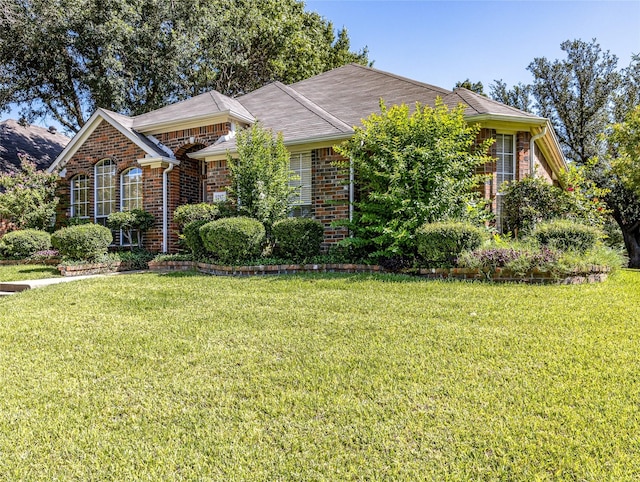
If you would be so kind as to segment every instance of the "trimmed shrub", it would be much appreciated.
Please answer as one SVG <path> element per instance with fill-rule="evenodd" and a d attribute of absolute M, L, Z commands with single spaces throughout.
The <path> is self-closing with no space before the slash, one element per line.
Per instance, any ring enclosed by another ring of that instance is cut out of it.
<path fill-rule="evenodd" d="M 200 228 L 200 233 L 205 249 L 217 261 L 227 264 L 233 264 L 259 257 L 265 240 L 265 229 L 262 223 L 255 219 L 244 217 L 225 218 L 207 223 Z"/>
<path fill-rule="evenodd" d="M 54 232 L 51 238 L 52 244 L 60 253 L 64 257 L 75 260 L 91 261 L 107 253 L 108 247 L 112 243 L 113 239 L 111 231 L 107 228 L 103 226 L 95 224 L 85 224 L 63 228 Z"/>
<path fill-rule="evenodd" d="M 205 258 L 207 254 L 200 232 L 200 228 L 211 221 L 203 220 L 196 220 L 188 223 L 183 227 L 183 240 L 195 260 L 199 260 Z"/>
<path fill-rule="evenodd" d="M 154 216 L 150 213 L 141 209 L 135 209 L 128 211 L 116 211 L 108 215 L 107 220 L 107 226 L 114 231 L 121 231 L 121 233 L 124 243 L 130 246 L 132 251 L 134 245 L 141 247 L 143 243 L 143 233 L 152 227 L 155 221 Z"/>
<path fill-rule="evenodd" d="M 3 256 L 8 257 L 25 258 L 30 256 L 39 251 L 48 250 L 51 246 L 51 238 L 50 234 L 44 231 L 33 229 L 27 229 L 23 230 L 13 231 L 4 235 L 0 241 L 0 252 Z"/>
<path fill-rule="evenodd" d="M 303 261 L 319 254 L 322 241 L 324 237 L 324 226 L 318 221 L 306 218 L 287 218 L 276 222 L 272 228 L 272 235 L 275 242 L 274 255 L 285 258 L 289 258 L 295 261 Z"/>
<path fill-rule="evenodd" d="M 469 251 L 478 248 L 486 237 L 485 230 L 468 223 L 460 222 L 439 222 L 423 224 L 416 232 L 417 249 L 420 260 L 429 267 L 449 268 L 455 265 L 457 257 L 464 251 Z"/>
<path fill-rule="evenodd" d="M 196 221 L 212 221 L 220 217 L 220 209 L 216 204 L 202 203 L 196 204 L 187 204 L 180 206 L 174 211 L 173 220 L 183 231 L 189 223 Z"/>
<path fill-rule="evenodd" d="M 467 251 L 461 254 L 457 261 L 458 266 L 464 268 L 474 268 L 486 273 L 492 273 L 498 268 L 505 268 L 510 270 L 516 274 L 522 275 L 535 268 L 543 270 L 552 270 L 557 262 L 559 257 L 559 253 L 546 247 L 539 248 L 528 246 L 520 246 L 519 245 L 506 247 L 500 246 L 496 246 L 485 248 L 479 248 L 472 251 Z"/>
<path fill-rule="evenodd" d="M 571 250 L 583 253 L 595 247 L 598 242 L 604 238 L 604 234 L 600 229 L 566 220 L 556 220 L 538 224 L 532 234 L 533 238 L 541 245 L 562 251 L 567 251 Z"/>

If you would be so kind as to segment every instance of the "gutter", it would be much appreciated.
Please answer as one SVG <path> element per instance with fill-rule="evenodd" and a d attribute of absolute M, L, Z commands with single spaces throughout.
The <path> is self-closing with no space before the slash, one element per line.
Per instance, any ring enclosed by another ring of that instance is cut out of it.
<path fill-rule="evenodd" d="M 546 125 L 542 127 L 542 131 L 530 139 L 529 162 L 530 176 L 535 177 L 534 163 L 535 149 L 535 141 L 540 138 L 546 135 L 547 131 Z"/>

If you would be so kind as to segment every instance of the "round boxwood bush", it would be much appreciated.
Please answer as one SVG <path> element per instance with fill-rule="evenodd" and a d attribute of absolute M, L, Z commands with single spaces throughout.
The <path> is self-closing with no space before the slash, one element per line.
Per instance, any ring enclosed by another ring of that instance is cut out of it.
<path fill-rule="evenodd" d="M 13 231 L 4 235 L 0 241 L 0 252 L 4 257 L 21 258 L 26 258 L 40 251 L 48 250 L 51 246 L 51 238 L 50 234 L 44 231 L 33 229 L 24 229 L 26 230 Z"/>
<path fill-rule="evenodd" d="M 272 229 L 272 235 L 275 241 L 275 246 L 274 251 L 277 257 L 289 258 L 295 261 L 302 261 L 319 254 L 324 235 L 324 227 L 320 222 L 306 218 L 286 218 L 274 223 Z"/>
<path fill-rule="evenodd" d="M 598 242 L 604 238 L 604 233 L 598 228 L 566 220 L 554 220 L 547 222 L 541 223 L 537 225 L 532 234 L 533 238 L 541 245 L 554 249 L 562 251 L 574 251 L 583 253 L 590 250 L 595 247 Z"/>
<path fill-rule="evenodd" d="M 212 257 L 219 262 L 227 264 L 235 264 L 261 256 L 266 234 L 263 224 L 257 220 L 246 217 L 237 217 L 235 218 L 224 218 L 204 224 L 200 229 L 200 234 L 205 248 Z"/>
<path fill-rule="evenodd" d="M 51 240 L 54 247 L 66 258 L 84 261 L 91 261 L 107 253 L 109 245 L 113 242 L 112 232 L 107 228 L 103 226 L 95 224 L 84 224 L 82 225 L 72 226 L 61 229 L 53 233 Z"/>
<path fill-rule="evenodd" d="M 188 224 L 197 221 L 212 221 L 220 217 L 220 211 L 218 206 L 214 204 L 204 203 L 198 203 L 196 204 L 186 204 L 178 207 L 174 212 L 173 221 L 181 227 L 184 230 Z"/>
<path fill-rule="evenodd" d="M 486 237 L 486 231 L 469 223 L 461 222 L 438 222 L 423 224 L 416 232 L 417 251 L 421 262 L 431 267 L 449 268 L 455 266 L 457 258 L 462 252 L 477 249 Z"/>
<path fill-rule="evenodd" d="M 200 228 L 211 221 L 203 220 L 196 220 L 186 224 L 183 228 L 183 237 L 184 243 L 190 251 L 194 259 L 197 260 L 205 258 L 207 253 L 201 236 L 200 235 Z"/>

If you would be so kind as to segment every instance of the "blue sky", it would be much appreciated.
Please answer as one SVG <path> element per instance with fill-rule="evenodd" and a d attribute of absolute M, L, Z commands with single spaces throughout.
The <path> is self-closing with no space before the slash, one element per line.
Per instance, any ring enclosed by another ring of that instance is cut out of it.
<path fill-rule="evenodd" d="M 314 0 L 305 2 L 308 10 L 316 11 L 334 23 L 336 27 L 346 26 L 355 51 L 368 45 L 370 58 L 374 61 L 374 67 L 445 88 L 451 89 L 457 81 L 468 79 L 482 82 L 486 89 L 496 79 L 502 79 L 510 86 L 518 82 L 529 83 L 532 79 L 526 68 L 535 57 L 545 57 L 549 59 L 565 58 L 559 45 L 565 40 L 581 39 L 587 41 L 596 38 L 603 50 L 608 50 L 619 57 L 619 66 L 628 66 L 632 53 L 640 53 L 640 0 L 616 1 L 501 1 Z"/>
<path fill-rule="evenodd" d="M 333 22 L 337 29 L 344 26 L 348 29 L 353 49 L 358 50 L 367 46 L 375 67 L 417 80 L 450 89 L 459 81 L 466 79 L 483 82 L 486 92 L 494 79 L 502 79 L 510 86 L 518 82 L 529 83 L 532 79 L 526 68 L 535 57 L 565 58 L 559 44 L 565 40 L 596 38 L 604 50 L 608 50 L 619 57 L 619 67 L 628 66 L 632 53 L 640 53 L 640 0 L 614 1 L 464 1 L 381 0 L 311 0 L 305 2 L 308 10 L 316 11 Z M 0 114 L 2 119 L 18 116 L 15 112 Z"/>

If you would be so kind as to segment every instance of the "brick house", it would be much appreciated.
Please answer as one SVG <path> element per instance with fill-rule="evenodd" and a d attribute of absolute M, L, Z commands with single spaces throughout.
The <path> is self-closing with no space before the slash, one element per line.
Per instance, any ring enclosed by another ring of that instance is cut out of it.
<path fill-rule="evenodd" d="M 294 214 L 314 217 L 325 225 L 325 247 L 347 236 L 346 230 L 330 227 L 334 220 L 347 218 L 350 214 L 348 201 L 356 188 L 331 163 L 338 158 L 332 147 L 351 136 L 362 119 L 379 110 L 379 100 L 383 98 L 387 105 L 420 103 L 432 106 L 438 96 L 451 108 L 463 103 L 467 120 L 481 125 L 480 138 L 496 138 L 491 154 L 496 160 L 484 167 L 491 179 L 484 187 L 484 196 L 495 200 L 501 182 L 522 178 L 533 171 L 553 183 L 566 164 L 549 120 L 507 106 L 462 88 L 451 91 L 356 64 L 350 64 L 291 85 L 274 82 L 246 95 L 233 99 L 214 91 L 135 117 L 129 117 L 99 108 L 51 165 L 49 171 L 60 171 L 61 216 L 80 217 L 103 223 L 111 211 L 141 208 L 153 214 L 157 221 L 146 237 L 146 249 L 171 253 L 177 247 L 177 228 L 172 221 L 172 212 L 181 204 L 225 200 L 228 183 L 227 153 L 235 153 L 235 132 L 259 120 L 266 127 L 283 134 L 285 144 L 291 153 L 291 167 L 299 176 L 300 191 Z"/>

